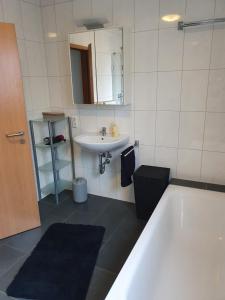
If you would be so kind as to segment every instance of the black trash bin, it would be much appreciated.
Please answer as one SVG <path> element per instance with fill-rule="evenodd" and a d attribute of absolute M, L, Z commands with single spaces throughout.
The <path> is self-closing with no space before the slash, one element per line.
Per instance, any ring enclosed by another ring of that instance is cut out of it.
<path fill-rule="evenodd" d="M 136 207 L 136 211 L 137 217 L 141 219 L 148 220 L 153 212 L 159 201 L 169 182 L 170 169 L 168 168 L 157 167 L 142 165 L 135 171 L 134 176 L 134 187 Z"/>

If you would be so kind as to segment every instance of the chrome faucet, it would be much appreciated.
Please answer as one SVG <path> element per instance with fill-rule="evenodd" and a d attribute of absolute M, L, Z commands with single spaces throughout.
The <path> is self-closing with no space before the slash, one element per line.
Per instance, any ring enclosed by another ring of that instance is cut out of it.
<path fill-rule="evenodd" d="M 106 136 L 107 132 L 107 131 L 106 127 L 102 127 L 100 131 L 100 135 L 105 136 Z"/>

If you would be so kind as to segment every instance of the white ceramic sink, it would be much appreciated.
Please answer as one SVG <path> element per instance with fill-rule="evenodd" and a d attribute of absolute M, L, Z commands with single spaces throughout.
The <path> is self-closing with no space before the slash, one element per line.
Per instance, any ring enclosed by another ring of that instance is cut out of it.
<path fill-rule="evenodd" d="M 118 137 L 114 137 L 106 135 L 107 136 L 103 136 L 95 134 L 91 134 L 87 133 L 89 134 L 84 134 L 76 136 L 73 140 L 82 147 L 90 151 L 100 153 L 111 151 L 119 148 L 124 146 L 128 143 L 129 139 L 129 136 L 125 135 L 121 135 Z"/>

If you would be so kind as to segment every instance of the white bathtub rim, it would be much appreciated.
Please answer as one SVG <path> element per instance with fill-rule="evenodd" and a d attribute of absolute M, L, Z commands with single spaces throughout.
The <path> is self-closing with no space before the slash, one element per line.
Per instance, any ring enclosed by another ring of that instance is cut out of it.
<path fill-rule="evenodd" d="M 165 207 L 167 204 L 168 198 L 172 196 L 173 192 L 178 192 L 193 191 L 201 193 L 211 194 L 213 195 L 217 194 L 224 195 L 224 193 L 222 192 L 207 190 L 189 187 L 170 184 L 165 191 L 160 200 L 158 204 L 137 241 L 122 268 L 109 292 L 105 299 L 106 300 L 116 300 L 118 299 L 123 300 L 127 299 L 129 290 L 130 284 L 135 273 L 138 267 L 141 260 L 143 260 L 143 255 L 149 242 L 149 240 L 154 233 Z M 121 281 L 124 287 L 121 290 Z"/>

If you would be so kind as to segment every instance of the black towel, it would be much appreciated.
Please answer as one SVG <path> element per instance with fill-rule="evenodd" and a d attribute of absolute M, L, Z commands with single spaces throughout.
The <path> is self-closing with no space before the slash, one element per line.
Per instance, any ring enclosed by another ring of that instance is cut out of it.
<path fill-rule="evenodd" d="M 132 178 L 131 178 L 134 172 L 135 168 L 135 154 L 134 147 L 132 146 L 130 146 L 121 153 L 121 186 L 124 187 L 125 187 L 131 184 L 132 182 Z"/>

